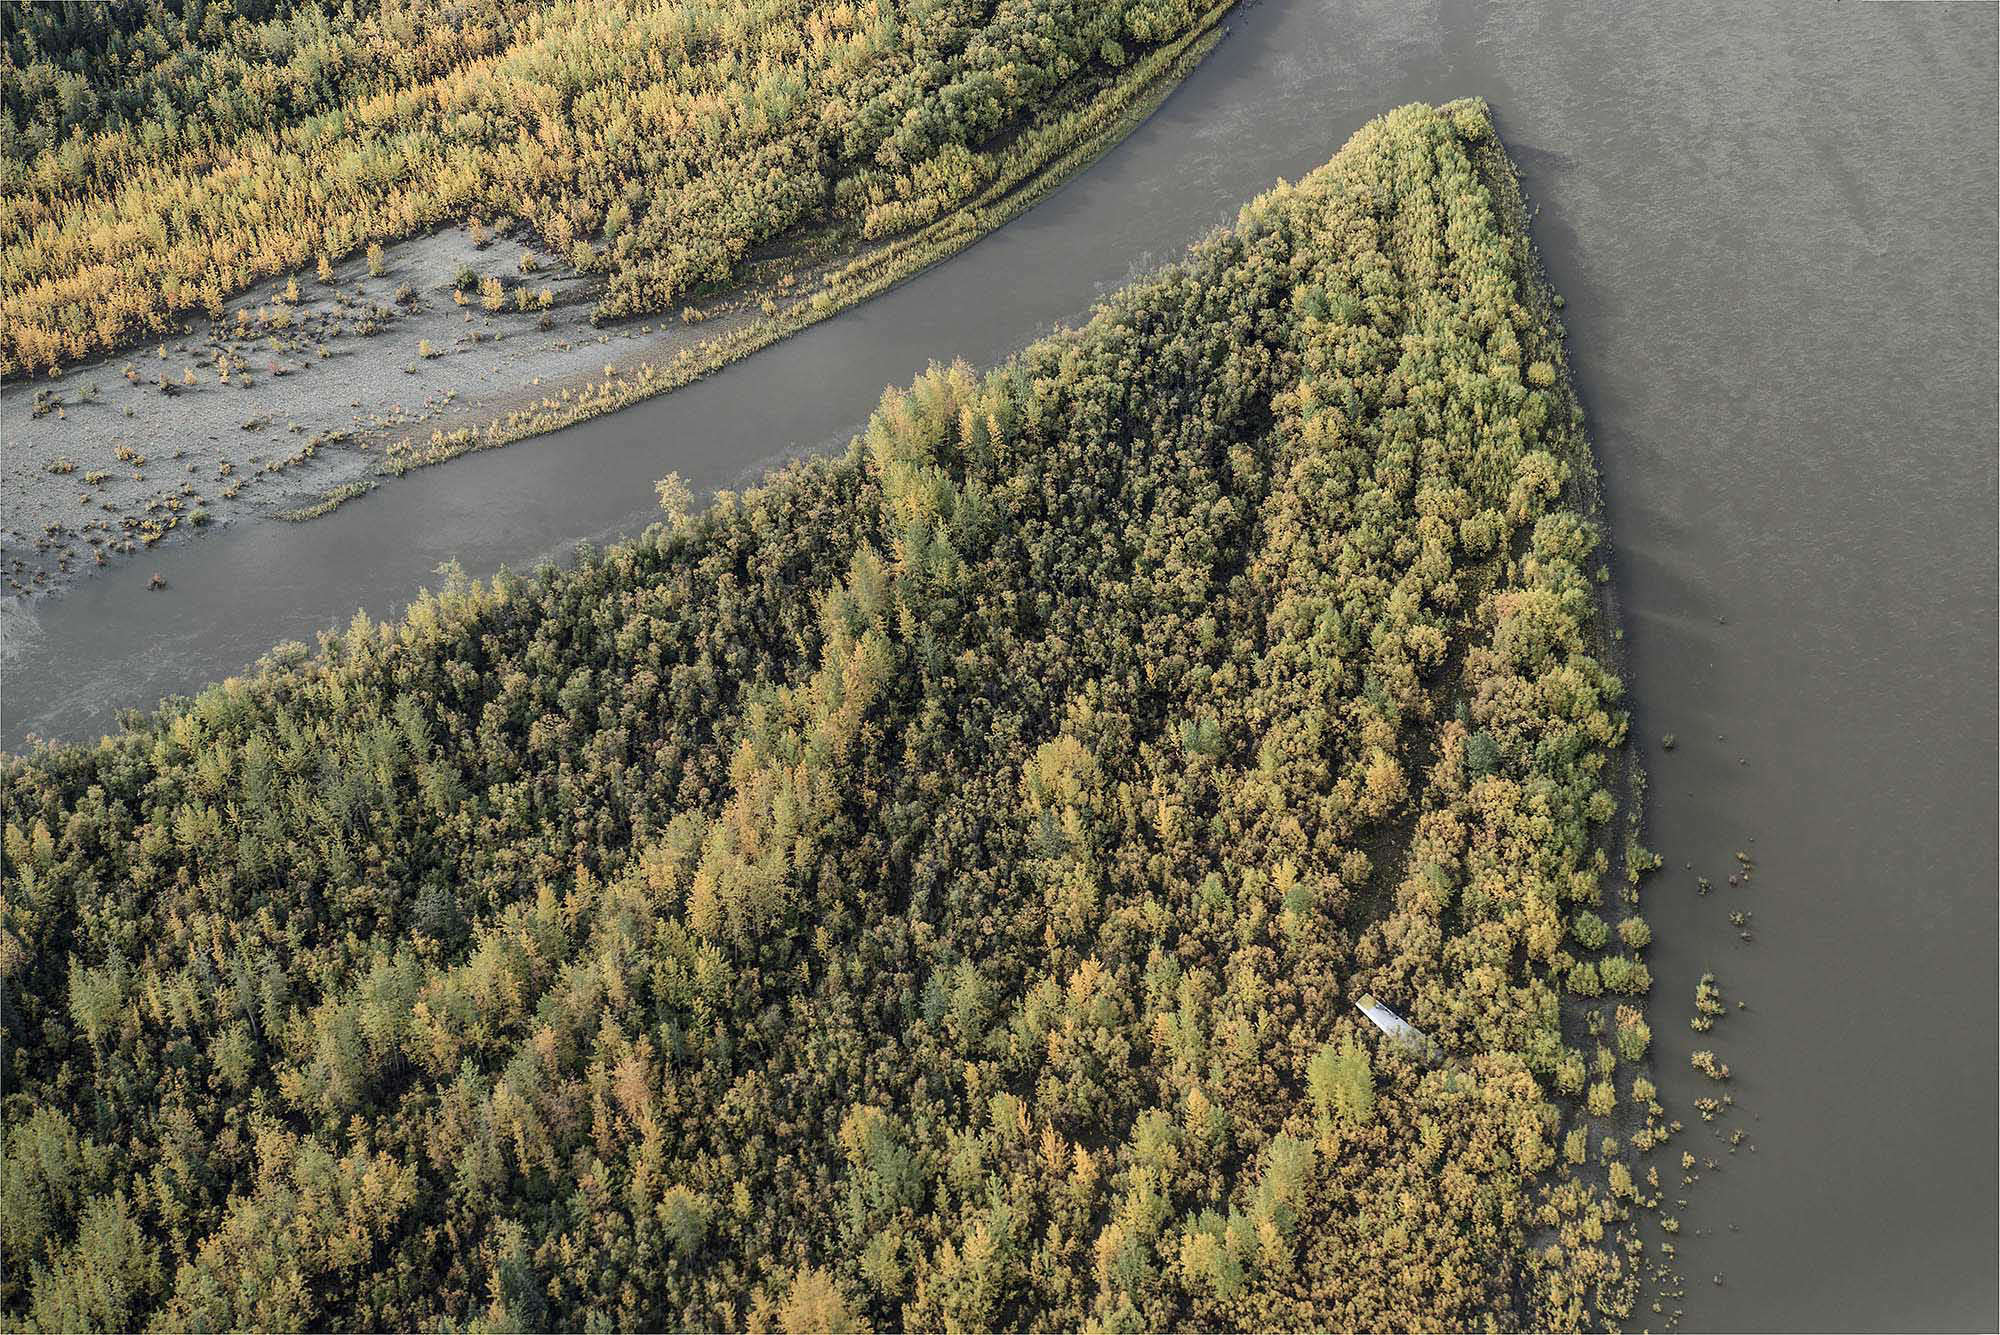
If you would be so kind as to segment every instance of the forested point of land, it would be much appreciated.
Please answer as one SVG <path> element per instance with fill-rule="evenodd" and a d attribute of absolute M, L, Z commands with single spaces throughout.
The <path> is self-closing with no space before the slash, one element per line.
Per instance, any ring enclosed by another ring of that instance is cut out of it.
<path fill-rule="evenodd" d="M 6 1047 L 0 1313 L 15 1328 L 918 1329 L 1561 1329 L 1623 1320 L 1638 1280 L 1631 1214 L 1653 1177 L 1633 1155 L 1667 1134 L 1646 1073 L 1646 940 L 1625 824 L 1626 722 L 1598 595 L 1594 472 L 1516 184 L 1482 103 L 1404 108 L 1362 129 L 1329 165 L 1244 207 L 1236 224 L 989 374 L 936 367 L 883 402 L 845 457 L 803 463 L 692 515 L 663 484 L 669 517 L 640 539 L 525 578 L 451 579 L 392 623 L 355 622 L 89 746 L 44 746 L 0 761 L 7 866 L 0 929 Z M 1399 1047 L 1353 1006 L 1369 993 L 1429 1035 L 1435 1054 Z"/>
<path fill-rule="evenodd" d="M 219 317 L 226 298 L 273 274 L 313 272 L 379 243 L 470 218 L 477 230 L 524 220 L 542 243 L 600 282 L 596 313 L 607 318 L 663 311 L 730 283 L 762 248 L 806 234 L 858 243 L 899 236 L 944 219 L 1088 137 L 1153 60 L 1212 24 L 1232 0 L 771 0 L 720 5 L 704 0 L 475 0 L 416 6 L 305 0 L 37 4 L 7 0 L 0 122 L 0 375 L 35 374 L 65 366 L 196 315 Z"/>

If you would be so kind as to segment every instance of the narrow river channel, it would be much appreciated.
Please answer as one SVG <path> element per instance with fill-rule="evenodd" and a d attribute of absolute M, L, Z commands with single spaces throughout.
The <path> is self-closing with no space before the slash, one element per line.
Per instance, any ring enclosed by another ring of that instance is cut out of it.
<path fill-rule="evenodd" d="M 1668 859 L 1650 885 L 1658 1066 L 1692 1152 L 1721 1164 L 1690 1192 L 1679 1245 L 1688 1329 L 1991 1329 L 1996 1309 L 1996 690 L 1996 9 L 1989 5 L 1618 5 L 1590 15 L 1550 2 L 1487 8 L 1369 0 L 1265 0 L 1231 19 L 1232 34 L 1150 121 L 1072 184 L 944 266 L 684 391 L 564 432 L 415 474 L 305 526 L 252 522 L 149 556 L 171 591 L 150 594 L 128 568 L 40 607 L 5 668 L 1 745 L 109 730 L 115 713 L 241 670 L 273 643 L 400 607 L 449 558 L 482 575 L 637 531 L 653 514 L 653 480 L 676 469 L 700 491 L 744 484 L 786 457 L 844 446 L 881 391 L 937 358 L 989 364 L 1181 248 L 1265 187 L 1323 163 L 1362 122 L 1402 102 L 1484 95 L 1525 175 L 1539 247 L 1567 304 L 1571 349 L 1607 484 L 1637 723 L 1652 781 L 1647 842 Z M 1690 998 L 1703 969 L 1718 973 L 1733 1010 L 1703 1042 L 1731 1064 L 1746 1142 L 1734 1154 L 1692 1115 Z M 1739 849 L 1758 863 L 1747 887 L 1725 886 Z"/>

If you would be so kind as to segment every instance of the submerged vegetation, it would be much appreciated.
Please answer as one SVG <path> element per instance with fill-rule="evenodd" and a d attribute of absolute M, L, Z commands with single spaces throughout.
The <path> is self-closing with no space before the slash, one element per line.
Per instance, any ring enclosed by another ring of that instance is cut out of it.
<path fill-rule="evenodd" d="M 1236 225 L 984 378 L 956 365 L 889 394 L 845 458 L 804 463 L 696 514 L 670 480 L 666 521 L 637 542 L 491 585 L 453 578 L 392 625 L 356 622 L 88 747 L 46 747 L 0 763 L 7 868 L 0 945 L 7 997 L 0 1312 L 33 1327 L 917 1328 L 1565 1328 L 1629 1315 L 1637 1276 L 1628 1216 L 1657 1182 L 1631 1155 L 1664 1134 L 1645 1068 L 1646 931 L 1629 917 L 1621 686 L 1607 665 L 1591 460 L 1513 177 L 1480 104 L 1402 110 L 1364 129 L 1328 166 L 1245 207 Z M 1416 1061 L 1353 1008 L 1369 992 L 1434 1040 L 1440 1061 Z"/>
<path fill-rule="evenodd" d="M 382 242 L 464 219 L 481 238 L 518 216 L 555 255 L 599 279 L 596 313 L 606 318 L 665 311 L 732 281 L 771 247 L 859 253 L 860 271 L 831 281 L 804 312 L 820 316 L 961 245 L 1007 216 L 997 203 L 1017 189 L 1037 193 L 1112 140 L 1206 48 L 1231 0 L 1128 0 L 1083 6 L 1060 0 L 852 0 L 719 6 L 676 0 L 581 5 L 570 0 L 474 0 L 434 9 L 313 3 L 100 6 L 31 4 L 9 3 L 0 138 L 0 374 L 51 371 L 197 313 L 219 317 L 226 299 L 260 279 L 293 271 L 329 282 L 332 262 L 365 250 L 372 273 L 383 266 Z"/>

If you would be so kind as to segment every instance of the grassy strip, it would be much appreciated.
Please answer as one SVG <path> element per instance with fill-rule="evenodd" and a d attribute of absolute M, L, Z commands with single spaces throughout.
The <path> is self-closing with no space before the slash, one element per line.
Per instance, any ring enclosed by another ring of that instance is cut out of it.
<path fill-rule="evenodd" d="M 1077 110 L 1024 133 L 1006 152 L 994 181 L 966 204 L 928 226 L 869 250 L 828 273 L 823 288 L 773 315 L 760 317 L 722 336 L 682 349 L 666 364 L 644 361 L 631 374 L 613 373 L 563 399 L 512 412 L 481 427 L 436 432 L 424 443 L 408 437 L 388 445 L 380 472 L 396 476 L 476 450 L 494 448 L 576 424 L 684 386 L 879 293 L 959 251 L 1019 215 L 1114 146 L 1149 116 L 1221 38 L 1220 20 L 1236 0 L 1219 0 L 1182 39 L 1147 54 L 1125 75 Z"/>
<path fill-rule="evenodd" d="M 319 501 L 306 506 L 276 512 L 275 518 L 289 522 L 305 522 L 331 512 L 347 501 L 365 494 L 375 488 L 376 482 L 370 478 L 339 485 L 326 491 Z"/>

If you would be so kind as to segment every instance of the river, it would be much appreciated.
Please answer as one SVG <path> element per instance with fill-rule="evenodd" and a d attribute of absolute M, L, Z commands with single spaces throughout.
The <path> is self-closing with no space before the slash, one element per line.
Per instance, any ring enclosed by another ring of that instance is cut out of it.
<path fill-rule="evenodd" d="M 1639 734 L 1652 780 L 1647 841 L 1669 860 L 1648 886 L 1663 1093 L 1691 1124 L 1686 1146 L 1722 1164 L 1694 1188 L 1679 1241 L 1687 1329 L 1993 1329 L 1996 1292 L 1996 861 L 1996 507 L 1996 8 L 1990 5 L 1609 6 L 1591 15 L 1554 3 L 1493 7 L 1266 0 L 1231 19 L 1232 34 L 1145 125 L 1074 182 L 942 267 L 683 391 L 564 432 L 415 474 L 305 526 L 249 523 L 147 557 L 171 585 L 158 595 L 130 576 L 87 580 L 36 611 L 5 669 L 1 739 L 95 736 L 114 713 L 240 670 L 274 642 L 401 606 L 449 558 L 478 575 L 638 530 L 653 514 L 652 481 L 677 469 L 700 491 L 742 485 L 785 457 L 843 446 L 881 391 L 936 358 L 990 364 L 1226 220 L 1251 195 L 1324 162 L 1364 120 L 1403 102 L 1486 96 L 1526 181 L 1537 241 L 1567 305 L 1572 357 L 1606 480 Z M 1746 1141 L 1733 1156 L 1689 1113 L 1692 986 L 1704 968 L 1718 972 L 1733 1012 L 1701 1041 L 1730 1063 Z M 1737 849 L 1759 866 L 1747 888 L 1725 885 Z M 1750 943 L 1726 919 L 1750 911 Z"/>

